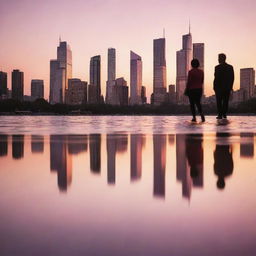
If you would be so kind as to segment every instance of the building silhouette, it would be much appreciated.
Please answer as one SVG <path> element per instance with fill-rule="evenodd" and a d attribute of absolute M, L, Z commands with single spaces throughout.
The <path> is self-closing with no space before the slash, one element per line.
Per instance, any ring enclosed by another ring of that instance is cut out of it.
<path fill-rule="evenodd" d="M 176 98 L 175 85 L 169 85 L 168 100 L 169 103 L 174 104 L 176 103 Z"/>
<path fill-rule="evenodd" d="M 147 102 L 146 92 L 146 88 L 147 87 L 143 86 L 141 88 L 141 100 L 142 104 L 146 104 Z"/>
<path fill-rule="evenodd" d="M 55 60 L 51 60 L 50 63 L 50 95 L 49 99 L 51 104 L 62 103 L 66 102 L 66 91 L 68 88 L 68 79 L 72 79 L 72 52 L 70 46 L 66 43 L 68 42 L 63 42 L 59 41 L 59 45 L 57 48 L 57 59 Z"/>
<path fill-rule="evenodd" d="M 12 155 L 13 159 L 20 159 L 24 157 L 24 135 L 12 135 Z"/>
<path fill-rule="evenodd" d="M 153 93 L 151 98 L 151 102 L 155 105 L 159 105 L 165 102 L 167 98 L 166 89 L 166 65 L 165 38 L 161 38 L 159 39 L 155 39 L 153 42 Z"/>
<path fill-rule="evenodd" d="M 68 150 L 68 154 L 73 155 L 77 155 L 83 152 L 87 152 L 88 148 L 88 135 L 67 135 Z"/>
<path fill-rule="evenodd" d="M 144 135 L 140 134 L 131 134 L 130 137 L 130 165 L 131 171 L 130 169 L 131 180 L 134 181 L 140 179 L 142 174 L 142 149 L 145 143 L 145 140 Z"/>
<path fill-rule="evenodd" d="M 166 158 L 166 135 L 162 134 L 155 134 L 153 135 L 153 139 L 154 167 L 154 187 L 153 192 L 154 196 L 159 197 L 165 197 L 165 178 Z"/>
<path fill-rule="evenodd" d="M 44 151 L 44 136 L 38 135 L 32 135 L 31 138 L 31 152 L 34 153 L 43 153 Z"/>
<path fill-rule="evenodd" d="M 35 100 L 39 98 L 44 98 L 44 82 L 43 80 L 33 79 L 31 82 L 31 96 L 32 100 Z"/>
<path fill-rule="evenodd" d="M 177 103 L 184 104 L 186 104 L 188 101 L 186 96 L 184 96 L 184 91 L 186 86 L 188 74 L 188 72 L 190 69 L 191 61 L 193 57 L 192 50 L 193 52 L 192 45 L 192 36 L 189 30 L 189 34 L 183 35 L 182 40 L 182 49 L 176 53 L 176 66 L 177 70 L 176 85 L 176 97 Z"/>
<path fill-rule="evenodd" d="M 7 156 L 8 152 L 8 135 L 0 135 L 0 157 Z"/>
<path fill-rule="evenodd" d="M 130 51 L 130 105 L 135 105 L 142 104 L 142 61 L 141 57 L 132 51 Z"/>
<path fill-rule="evenodd" d="M 79 79 L 74 79 L 74 78 L 68 80 L 68 89 L 66 93 L 67 96 L 66 103 L 70 105 L 77 105 L 86 104 L 87 102 L 87 82 L 82 81 Z"/>
<path fill-rule="evenodd" d="M 13 70 L 12 73 L 12 98 L 16 100 L 23 101 L 24 93 L 24 73 L 19 70 Z"/>
<path fill-rule="evenodd" d="M 89 137 L 90 158 L 90 168 L 93 173 L 97 173 L 100 174 L 101 170 L 101 135 L 99 134 L 90 134 Z"/>
<path fill-rule="evenodd" d="M 106 83 L 106 103 L 109 104 L 114 104 L 115 100 L 113 94 L 113 90 L 115 85 L 116 75 L 116 50 L 113 48 L 109 48 L 108 51 L 108 79 Z"/>
<path fill-rule="evenodd" d="M 247 100 L 255 96 L 255 70 L 252 68 L 242 68 L 244 69 L 240 69 L 240 91 L 241 89 L 244 93 L 244 100 Z"/>
<path fill-rule="evenodd" d="M 0 99 L 3 99 L 8 97 L 7 79 L 7 73 L 2 71 L 0 71 Z"/>
<path fill-rule="evenodd" d="M 240 136 L 241 140 L 240 147 L 240 157 L 243 158 L 253 158 L 254 156 L 254 134 L 252 133 L 241 133 Z"/>
<path fill-rule="evenodd" d="M 72 157 L 68 154 L 67 137 L 64 135 L 50 135 L 50 167 L 51 171 L 56 172 L 57 172 L 58 186 L 59 190 L 63 192 L 66 192 L 72 181 Z"/>
<path fill-rule="evenodd" d="M 100 104 L 101 102 L 101 56 L 99 55 L 92 57 L 90 61 L 90 83 L 88 87 L 88 103 L 91 104 Z"/>

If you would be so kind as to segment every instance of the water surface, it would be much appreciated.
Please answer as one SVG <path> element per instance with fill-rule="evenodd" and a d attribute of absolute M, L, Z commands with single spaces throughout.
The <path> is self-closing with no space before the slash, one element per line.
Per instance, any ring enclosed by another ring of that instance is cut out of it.
<path fill-rule="evenodd" d="M 256 233 L 255 217 L 256 213 L 255 190 L 256 186 L 255 155 L 255 117 L 230 117 L 231 123 L 226 126 L 217 126 L 214 117 L 207 117 L 206 124 L 190 125 L 188 116 L 178 117 L 144 116 L 97 116 L 76 117 L 64 116 L 6 116 L 0 118 L 0 242 L 0 255 L 8 256 L 53 255 L 167 255 L 183 256 L 190 255 L 256 255 L 255 237 Z"/>

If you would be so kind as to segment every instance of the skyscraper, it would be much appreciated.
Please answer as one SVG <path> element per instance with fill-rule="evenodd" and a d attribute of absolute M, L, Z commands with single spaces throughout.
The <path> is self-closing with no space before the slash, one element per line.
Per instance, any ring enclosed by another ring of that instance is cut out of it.
<path fill-rule="evenodd" d="M 68 86 L 68 79 L 71 79 L 72 77 L 72 53 L 70 47 L 67 43 L 68 42 L 60 42 L 58 47 L 57 50 L 57 60 L 59 61 L 60 65 L 60 67 L 64 69 L 64 84 L 63 95 L 65 95 L 65 90 L 67 90 Z"/>
<path fill-rule="evenodd" d="M 4 97 L 3 96 L 7 97 L 7 73 L 5 72 L 0 71 L 0 98 Z"/>
<path fill-rule="evenodd" d="M 108 81 L 114 81 L 116 78 L 116 50 L 113 48 L 109 48 L 108 51 Z"/>
<path fill-rule="evenodd" d="M 131 105 L 140 104 L 142 103 L 141 95 L 142 85 L 142 62 L 141 57 L 132 51 L 130 51 L 130 103 Z"/>
<path fill-rule="evenodd" d="M 60 68 L 60 64 L 58 60 L 51 60 L 50 63 L 50 94 L 49 99 L 51 104 L 62 103 L 63 101 L 63 85 L 65 78 L 65 73 L 63 68 Z"/>
<path fill-rule="evenodd" d="M 68 42 L 61 42 L 61 40 L 57 49 L 57 60 L 51 60 L 50 63 L 50 102 L 51 104 L 60 103 L 64 103 L 65 101 L 66 91 L 68 87 L 68 79 L 72 78 L 72 53 L 70 47 L 67 43 Z"/>
<path fill-rule="evenodd" d="M 44 81 L 42 80 L 35 80 L 34 78 L 31 82 L 31 96 L 33 100 L 35 100 L 39 98 L 44 98 Z"/>
<path fill-rule="evenodd" d="M 245 93 L 245 100 L 247 100 L 253 97 L 254 97 L 254 93 L 255 79 L 255 70 L 252 68 L 242 68 L 244 69 L 240 69 L 240 89 L 242 89 Z"/>
<path fill-rule="evenodd" d="M 165 102 L 166 98 L 166 67 L 165 46 L 165 38 L 159 38 L 161 39 L 156 39 L 154 40 L 153 49 L 153 54 L 154 58 L 153 63 L 153 95 L 152 100 L 153 98 L 153 104 L 158 105 L 159 105 L 164 102 Z"/>
<path fill-rule="evenodd" d="M 199 68 L 203 70 L 204 70 L 204 58 L 205 48 L 205 44 L 203 43 L 193 43 L 193 57 L 194 59 L 198 59 L 200 63 L 200 64 Z"/>
<path fill-rule="evenodd" d="M 192 53 L 192 36 L 190 32 L 188 33 L 190 34 L 183 35 L 182 42 L 182 49 L 176 53 L 176 65 L 177 69 L 176 88 L 176 92 L 177 102 L 183 104 L 187 103 L 187 99 L 184 95 L 184 91 L 186 86 L 188 74 L 188 72 L 190 69 L 191 61 L 193 56 Z"/>
<path fill-rule="evenodd" d="M 89 89 L 88 102 L 91 104 L 97 104 L 101 103 L 101 56 L 99 55 L 92 57 L 90 61 L 90 80 Z"/>
<path fill-rule="evenodd" d="M 12 75 L 12 98 L 18 100 L 23 101 L 24 91 L 24 73 L 18 70 L 13 70 Z"/>
<path fill-rule="evenodd" d="M 113 48 L 109 48 L 108 51 L 108 79 L 106 84 L 107 88 L 106 89 L 106 103 L 109 104 L 113 104 L 113 86 L 115 85 L 116 73 L 116 50 Z"/>

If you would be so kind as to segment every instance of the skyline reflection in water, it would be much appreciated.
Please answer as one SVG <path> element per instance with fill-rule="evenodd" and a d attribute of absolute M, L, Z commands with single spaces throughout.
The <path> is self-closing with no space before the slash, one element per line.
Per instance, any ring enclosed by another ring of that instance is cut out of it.
<path fill-rule="evenodd" d="M 255 252 L 253 237 L 256 233 L 254 218 L 256 213 L 255 194 L 256 177 L 254 148 L 255 137 L 253 133 L 230 134 L 225 132 L 214 134 L 96 134 L 74 135 L 0 135 L 0 155 L 1 171 L 0 202 L 3 210 L 0 214 L 2 221 L 0 235 L 1 240 L 0 251 L 5 255 L 71 255 L 81 255 L 85 253 L 97 255 L 142 255 L 171 255 L 199 255 L 193 254 L 196 249 L 208 255 L 217 255 L 214 245 L 219 244 L 217 251 L 223 255 L 238 255 Z M 186 245 L 178 246 L 185 239 L 190 239 Z M 70 235 L 63 239 L 63 232 Z M 140 234 L 135 240 L 134 232 Z M 202 243 L 198 245 L 197 239 L 201 239 Z M 44 246 L 42 251 L 37 249 Z M 49 246 L 49 239 L 53 241 Z M 125 241 L 130 241 L 128 246 Z M 211 241 L 214 235 L 214 243 Z"/>
<path fill-rule="evenodd" d="M 225 178 L 232 175 L 234 167 L 232 148 L 239 145 L 240 151 L 240 162 L 243 158 L 248 159 L 254 159 L 254 133 L 242 133 L 238 135 L 234 135 L 227 133 L 218 133 L 214 135 L 191 134 L 171 134 L 167 135 L 161 134 L 146 135 L 140 134 L 111 134 L 103 135 L 99 134 L 79 135 L 51 135 L 49 136 L 37 135 L 26 136 L 22 135 L 0 135 L 0 160 L 4 160 L 4 157 L 8 158 L 8 148 L 11 148 L 12 156 L 13 161 L 25 158 L 24 153 L 25 142 L 31 144 L 31 154 L 44 154 L 44 148 L 48 146 L 50 153 L 50 172 L 57 172 L 58 185 L 59 189 L 66 191 L 72 182 L 72 175 L 73 169 L 72 160 L 73 156 L 79 157 L 80 153 L 89 155 L 90 170 L 91 174 L 101 174 L 101 167 L 104 163 L 107 168 L 107 183 L 114 186 L 116 182 L 116 155 L 121 154 L 128 155 L 128 145 L 130 149 L 129 162 L 121 164 L 125 166 L 130 165 L 130 181 L 141 180 L 143 162 L 142 157 L 142 153 L 145 148 L 146 140 L 153 140 L 153 149 L 150 156 L 148 149 L 146 159 L 153 159 L 152 165 L 154 182 L 153 183 L 153 195 L 157 197 L 165 197 L 166 156 L 176 162 L 176 181 L 181 183 L 182 189 L 182 196 L 185 198 L 190 198 L 192 188 L 204 188 L 204 165 L 208 165 L 204 161 L 204 136 L 207 140 L 206 144 L 210 143 L 215 146 L 212 153 L 214 161 L 213 170 L 217 180 L 216 184 L 217 188 L 222 189 L 225 187 Z M 176 155 L 167 156 L 167 151 L 169 141 L 169 147 L 174 149 Z M 101 158 L 101 154 L 106 156 L 107 160 Z"/>

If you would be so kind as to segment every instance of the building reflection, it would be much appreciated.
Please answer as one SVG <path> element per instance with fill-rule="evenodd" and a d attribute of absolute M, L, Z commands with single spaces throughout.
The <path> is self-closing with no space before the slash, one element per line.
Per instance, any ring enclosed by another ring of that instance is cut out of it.
<path fill-rule="evenodd" d="M 68 144 L 68 153 L 72 155 L 76 155 L 82 153 L 82 152 L 86 152 L 88 148 L 88 136 L 86 135 L 69 135 L 67 136 Z"/>
<path fill-rule="evenodd" d="M 131 134 L 130 137 L 130 176 L 132 181 L 134 181 L 141 178 L 142 172 L 142 149 L 145 144 L 145 136 L 141 134 Z"/>
<path fill-rule="evenodd" d="M 190 134 L 186 135 L 182 134 L 177 134 L 176 137 L 176 179 L 182 183 L 182 195 L 184 198 L 191 199 L 192 187 L 196 187 L 203 188 L 203 153 L 203 134 Z"/>
<path fill-rule="evenodd" d="M 101 171 L 101 135 L 99 134 L 90 134 L 89 137 L 90 158 L 90 168 L 93 173 L 98 173 L 98 175 Z"/>
<path fill-rule="evenodd" d="M 189 199 L 191 195 L 192 181 L 190 174 L 189 167 L 186 158 L 186 135 L 182 134 L 177 134 L 176 137 L 176 177 L 178 181 L 182 182 L 182 196 Z"/>
<path fill-rule="evenodd" d="M 13 159 L 20 159 L 24 157 L 24 135 L 12 135 L 12 155 Z"/>
<path fill-rule="evenodd" d="M 253 158 L 254 156 L 254 134 L 252 133 L 241 133 L 240 135 L 241 139 L 240 148 L 240 157 L 243 158 Z"/>
<path fill-rule="evenodd" d="M 218 177 L 217 184 L 218 189 L 224 189 L 225 187 L 225 178 L 231 175 L 232 175 L 234 166 L 233 161 L 232 151 L 232 147 L 229 141 L 229 137 L 230 135 L 226 133 L 227 134 L 217 134 L 216 137 L 217 141 L 216 142 L 216 147 L 214 153 L 214 172 L 217 177 Z"/>
<path fill-rule="evenodd" d="M 72 178 L 72 159 L 71 155 L 68 154 L 68 145 L 67 136 L 63 135 L 51 135 L 50 138 L 50 167 L 51 171 L 55 171 L 57 172 L 58 180 L 58 186 L 61 192 L 62 191 L 67 191 L 68 186 L 71 184 Z"/>
<path fill-rule="evenodd" d="M 8 152 L 8 135 L 0 135 L 0 157 L 7 156 Z"/>
<path fill-rule="evenodd" d="M 107 134 L 107 180 L 108 184 L 115 184 L 116 176 L 116 153 L 123 153 L 127 151 L 128 143 L 128 137 L 126 134 L 120 135 L 111 134 Z"/>
<path fill-rule="evenodd" d="M 160 134 L 154 134 L 153 137 L 153 143 L 154 163 L 154 187 L 153 192 L 154 196 L 161 197 L 165 197 L 165 178 L 166 158 L 166 135 Z"/>
<path fill-rule="evenodd" d="M 174 145 L 175 141 L 175 135 L 173 134 L 169 134 L 168 137 L 169 146 L 170 144 L 171 146 Z"/>
<path fill-rule="evenodd" d="M 43 153 L 44 151 L 44 137 L 40 135 L 32 135 L 31 138 L 31 152 L 34 153 Z"/>

